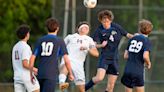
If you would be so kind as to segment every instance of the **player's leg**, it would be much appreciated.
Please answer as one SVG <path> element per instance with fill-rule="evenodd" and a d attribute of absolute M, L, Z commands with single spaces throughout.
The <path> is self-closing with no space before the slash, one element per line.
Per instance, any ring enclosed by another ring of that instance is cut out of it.
<path fill-rule="evenodd" d="M 92 87 L 96 84 L 103 80 L 105 76 L 106 72 L 107 71 L 103 68 L 98 68 L 97 71 L 96 77 L 95 75 L 85 86 L 85 91 L 86 91 Z"/>
<path fill-rule="evenodd" d="M 124 72 L 123 76 L 121 78 L 121 82 L 125 87 L 125 92 L 132 92 L 134 85 L 134 83 L 132 81 L 134 80 L 132 75 L 128 73 Z"/>
<path fill-rule="evenodd" d="M 63 61 L 62 61 L 59 68 L 59 73 L 60 71 L 59 78 L 59 87 L 63 92 L 67 87 L 68 89 L 69 83 L 65 82 L 67 77 L 68 71 L 66 68 L 66 67 Z"/>
<path fill-rule="evenodd" d="M 107 89 L 108 91 L 106 92 L 113 92 L 114 87 L 117 79 L 118 75 L 113 75 L 109 74 L 108 76 Z"/>
<path fill-rule="evenodd" d="M 55 92 L 56 80 L 54 80 L 44 79 L 43 83 L 42 84 L 42 90 L 39 92 Z"/>
<path fill-rule="evenodd" d="M 73 70 L 74 78 L 74 82 L 77 87 L 79 91 L 77 92 L 85 92 L 85 75 L 83 66 L 80 66 L 75 68 L 74 66 Z"/>
<path fill-rule="evenodd" d="M 106 73 L 108 74 L 108 79 L 106 91 L 109 92 L 113 92 L 114 87 L 117 79 L 118 77 L 119 72 L 118 71 L 118 63 L 116 62 L 113 63 L 108 65 L 108 68 Z"/>
<path fill-rule="evenodd" d="M 21 83 L 19 83 L 14 81 L 14 92 L 26 92 L 25 86 Z"/>
<path fill-rule="evenodd" d="M 144 92 L 144 86 L 140 87 L 135 87 L 136 91 L 137 92 Z"/>
<path fill-rule="evenodd" d="M 25 86 L 28 92 L 40 92 L 40 86 L 38 81 L 36 77 L 34 75 L 34 84 L 32 84 L 31 80 L 27 78 L 24 77 L 23 80 Z"/>
<path fill-rule="evenodd" d="M 76 85 L 79 91 L 77 92 L 85 92 L 85 85 Z"/>
<path fill-rule="evenodd" d="M 133 89 L 125 86 L 125 92 L 132 92 Z"/>

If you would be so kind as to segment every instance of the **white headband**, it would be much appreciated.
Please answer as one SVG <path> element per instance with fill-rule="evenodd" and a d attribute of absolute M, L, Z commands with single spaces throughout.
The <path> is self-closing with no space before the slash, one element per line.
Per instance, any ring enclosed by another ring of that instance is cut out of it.
<path fill-rule="evenodd" d="M 87 24 L 83 24 L 78 28 L 78 32 L 82 31 L 81 30 L 81 28 L 86 27 L 89 29 L 89 26 Z"/>

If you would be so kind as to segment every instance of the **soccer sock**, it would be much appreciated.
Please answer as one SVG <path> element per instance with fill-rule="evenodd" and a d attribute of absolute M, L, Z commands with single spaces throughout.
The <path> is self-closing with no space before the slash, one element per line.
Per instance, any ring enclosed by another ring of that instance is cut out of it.
<path fill-rule="evenodd" d="M 59 74 L 59 85 L 61 83 L 65 83 L 66 79 L 66 75 L 64 74 Z"/>
<path fill-rule="evenodd" d="M 86 91 L 95 85 L 95 84 L 92 79 L 86 84 L 85 85 L 85 91 Z"/>

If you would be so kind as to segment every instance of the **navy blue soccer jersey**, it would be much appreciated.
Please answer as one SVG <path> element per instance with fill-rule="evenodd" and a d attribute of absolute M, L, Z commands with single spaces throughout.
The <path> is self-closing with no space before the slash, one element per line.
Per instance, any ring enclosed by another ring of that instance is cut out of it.
<path fill-rule="evenodd" d="M 63 56 L 64 54 L 68 54 L 66 47 L 66 46 L 63 40 L 54 35 L 53 35 L 47 34 L 49 35 L 44 36 L 38 40 L 35 46 L 35 48 L 33 52 L 34 55 L 39 57 L 38 70 L 38 78 L 41 79 L 49 79 L 56 80 L 58 73 L 58 60 L 59 56 Z"/>
<path fill-rule="evenodd" d="M 108 60 L 118 60 L 118 46 L 120 41 L 122 37 L 122 36 L 126 36 L 127 35 L 127 31 L 126 31 L 119 25 L 115 23 L 111 23 L 111 27 L 108 29 L 106 29 L 101 25 L 97 28 L 92 37 L 93 37 L 93 40 L 98 43 L 100 42 L 101 43 L 104 41 L 108 41 L 107 46 L 106 45 L 103 49 L 102 47 L 101 53 L 101 56 L 99 57 L 104 58 L 106 58 Z"/>
<path fill-rule="evenodd" d="M 133 37 L 133 38 L 129 40 L 127 48 L 128 54 L 128 59 L 125 67 L 125 71 L 124 72 L 129 74 L 133 74 L 135 76 L 141 76 L 141 78 L 143 77 L 144 65 L 144 61 L 143 57 L 144 51 L 150 51 L 151 49 L 151 44 L 147 36 L 146 38 L 145 36 L 140 34 L 141 35 L 137 35 Z"/>

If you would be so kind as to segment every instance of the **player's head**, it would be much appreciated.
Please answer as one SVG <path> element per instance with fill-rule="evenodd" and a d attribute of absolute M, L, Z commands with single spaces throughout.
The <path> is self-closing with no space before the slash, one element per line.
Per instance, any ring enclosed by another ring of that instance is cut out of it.
<path fill-rule="evenodd" d="M 113 11 L 107 10 L 102 10 L 104 11 L 100 11 L 98 14 L 98 20 L 102 23 L 103 27 L 107 29 L 110 25 L 114 18 L 114 16 L 112 12 Z"/>
<path fill-rule="evenodd" d="M 83 22 L 79 22 L 79 24 L 77 26 L 76 31 L 80 34 L 84 35 L 88 35 L 90 29 L 89 28 L 89 23 L 85 21 L 81 21 Z"/>
<path fill-rule="evenodd" d="M 57 19 L 52 18 L 48 18 L 46 21 L 46 26 L 48 30 L 48 32 L 53 33 L 51 32 L 55 32 L 59 30 L 59 26 L 60 26 L 58 21 L 57 20 Z"/>
<path fill-rule="evenodd" d="M 152 32 L 153 27 L 152 23 L 149 21 L 144 19 L 140 21 L 139 22 L 139 32 L 146 35 L 150 34 L 151 30 Z"/>
<path fill-rule="evenodd" d="M 17 37 L 22 40 L 23 38 L 24 40 L 27 36 L 27 41 L 29 39 L 30 35 L 30 33 L 29 33 L 31 29 L 30 28 L 28 25 L 24 24 L 22 25 L 20 25 L 16 31 Z"/>

